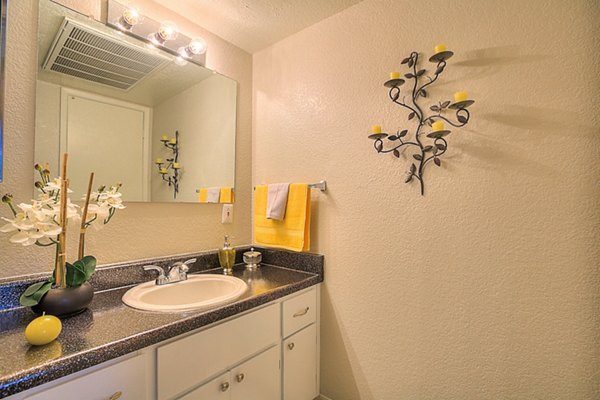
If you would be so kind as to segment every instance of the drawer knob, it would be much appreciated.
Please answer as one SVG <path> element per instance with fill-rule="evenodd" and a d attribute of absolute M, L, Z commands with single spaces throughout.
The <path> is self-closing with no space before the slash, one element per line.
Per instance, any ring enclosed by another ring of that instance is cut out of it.
<path fill-rule="evenodd" d="M 293 315 L 294 319 L 296 317 L 299 317 L 307 314 L 310 308 L 311 307 L 307 307 L 303 310 L 299 311 L 294 314 Z"/>
<path fill-rule="evenodd" d="M 225 382 L 221 384 L 220 388 L 222 392 L 226 392 L 229 388 L 230 386 L 229 382 Z"/>
<path fill-rule="evenodd" d="M 116 392 L 108 399 L 111 400 L 116 400 L 120 398 L 121 398 L 122 394 L 121 390 Z"/>
<path fill-rule="evenodd" d="M 236 377 L 237 382 L 240 383 L 244 380 L 245 376 L 243 373 L 239 373 L 241 374 L 237 374 Z"/>
<path fill-rule="evenodd" d="M 287 345 L 287 346 L 289 350 L 293 350 L 295 346 L 294 342 L 292 342 Z"/>

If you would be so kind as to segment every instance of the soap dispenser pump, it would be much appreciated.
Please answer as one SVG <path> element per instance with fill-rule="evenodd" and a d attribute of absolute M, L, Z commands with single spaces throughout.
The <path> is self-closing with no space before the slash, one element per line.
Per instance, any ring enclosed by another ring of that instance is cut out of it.
<path fill-rule="evenodd" d="M 223 248 L 218 251 L 218 255 L 221 268 L 222 267 L 225 274 L 230 275 L 232 274 L 232 269 L 235 262 L 235 258 L 236 252 L 235 248 L 232 247 L 229 241 L 229 235 L 225 235 Z"/>

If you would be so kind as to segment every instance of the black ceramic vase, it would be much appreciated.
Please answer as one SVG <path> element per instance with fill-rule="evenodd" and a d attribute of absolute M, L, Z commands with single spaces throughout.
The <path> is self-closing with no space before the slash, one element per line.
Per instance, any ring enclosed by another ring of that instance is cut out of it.
<path fill-rule="evenodd" d="M 78 314 L 84 311 L 93 299 L 94 292 L 92 287 L 87 281 L 78 287 L 52 288 L 47 292 L 36 306 L 30 307 L 35 313 L 40 315 L 44 313 L 61 318 L 67 318 Z"/>

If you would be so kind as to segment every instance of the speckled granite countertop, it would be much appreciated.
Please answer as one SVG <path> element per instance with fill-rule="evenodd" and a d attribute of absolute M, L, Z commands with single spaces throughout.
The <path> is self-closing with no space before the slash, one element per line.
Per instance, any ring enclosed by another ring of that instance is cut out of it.
<path fill-rule="evenodd" d="M 0 303 L 5 311 L 0 311 L 0 342 L 2 346 L 0 369 L 0 399 L 174 337 L 253 308 L 323 281 L 323 257 L 319 255 L 258 248 L 263 254 L 263 263 L 257 271 L 246 271 L 242 265 L 236 265 L 233 274 L 247 282 L 249 289 L 242 297 L 233 303 L 207 311 L 178 313 L 161 313 L 136 310 L 121 303 L 121 296 L 131 287 L 139 283 L 153 279 L 153 275 L 142 270 L 141 266 L 150 263 L 169 265 L 177 261 L 197 256 L 198 260 L 191 269 L 190 273 L 220 273 L 216 253 L 201 253 L 112 265 L 98 270 L 91 282 L 97 291 L 88 310 L 74 317 L 63 320 L 63 331 L 57 340 L 45 346 L 30 346 L 25 340 L 23 334 L 25 327 L 35 316 L 28 308 L 11 308 L 23 287 L 40 279 L 37 275 L 21 280 L 0 280 Z M 236 261 L 240 261 L 241 254 L 248 248 L 238 248 Z"/>

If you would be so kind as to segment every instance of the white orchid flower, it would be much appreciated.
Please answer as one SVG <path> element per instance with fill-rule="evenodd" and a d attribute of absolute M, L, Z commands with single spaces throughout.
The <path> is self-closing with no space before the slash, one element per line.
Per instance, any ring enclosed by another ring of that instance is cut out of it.
<path fill-rule="evenodd" d="M 57 191 L 60 192 L 61 188 L 61 178 L 59 177 L 50 181 L 44 186 L 42 190 L 45 192 L 53 192 Z M 67 188 L 67 193 L 72 193 L 72 190 L 68 189 Z"/>

